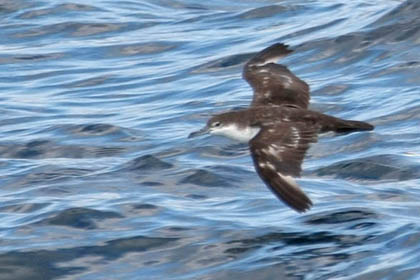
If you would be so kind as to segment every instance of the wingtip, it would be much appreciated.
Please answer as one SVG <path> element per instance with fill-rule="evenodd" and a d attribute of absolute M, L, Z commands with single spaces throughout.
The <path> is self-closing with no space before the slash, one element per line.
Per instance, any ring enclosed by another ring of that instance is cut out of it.
<path fill-rule="evenodd" d="M 300 188 L 291 176 L 280 176 L 276 179 L 270 182 L 266 182 L 269 187 L 277 197 L 281 200 L 288 206 L 299 213 L 303 213 L 309 210 L 313 205 L 311 200 Z M 270 179 L 274 178 L 273 175 Z"/>
<path fill-rule="evenodd" d="M 287 205 L 299 213 L 303 213 L 309 210 L 313 204 L 311 200 L 302 190 L 298 185 L 295 180 L 292 176 L 283 175 L 279 174 L 280 180 L 283 184 L 278 185 L 279 188 L 275 188 L 278 192 L 276 193 L 280 195 L 279 198 L 283 200 Z"/>
<path fill-rule="evenodd" d="M 289 50 L 290 45 L 284 43 L 278 42 L 279 43 L 275 43 L 268 47 L 268 48 L 272 47 L 273 48 L 277 48 L 289 51 L 294 51 L 290 49 Z"/>
<path fill-rule="evenodd" d="M 290 53 L 294 51 L 288 47 L 291 47 L 287 44 L 281 43 L 276 43 L 271 45 L 270 46 L 263 50 L 264 51 L 268 53 L 269 52 L 271 53 L 276 52 L 276 54 L 285 55 L 289 54 Z"/>
<path fill-rule="evenodd" d="M 308 198 L 308 201 L 305 203 L 297 205 L 289 205 L 291 208 L 300 214 L 303 214 L 310 210 L 313 205 L 312 201 Z"/>
<path fill-rule="evenodd" d="M 265 64 L 267 63 L 285 56 L 294 51 L 289 48 L 289 45 L 282 43 L 275 43 L 257 53 L 250 61 L 251 64 Z"/>
<path fill-rule="evenodd" d="M 313 203 L 309 197 L 302 191 L 303 192 L 294 193 L 293 195 L 293 199 L 285 199 L 285 196 L 280 199 L 288 206 L 300 214 L 303 214 L 311 209 L 313 205 Z"/>

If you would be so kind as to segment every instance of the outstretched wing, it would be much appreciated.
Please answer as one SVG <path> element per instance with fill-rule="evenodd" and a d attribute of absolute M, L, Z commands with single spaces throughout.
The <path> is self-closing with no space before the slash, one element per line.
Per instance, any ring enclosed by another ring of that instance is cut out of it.
<path fill-rule="evenodd" d="M 292 52 L 286 44 L 276 43 L 258 53 L 245 64 L 243 71 L 243 77 L 250 85 L 254 91 L 253 101 L 250 106 L 256 106 L 279 105 L 289 104 L 304 108 L 308 107 L 310 97 L 309 92 L 309 85 L 294 75 L 286 66 L 274 63 L 280 58 Z"/>
<path fill-rule="evenodd" d="M 259 133 L 249 142 L 250 148 L 254 163 L 255 168 L 258 174 L 265 183 L 275 195 L 293 209 L 299 212 L 304 212 L 312 206 L 312 202 L 296 183 L 294 178 L 300 176 L 301 170 L 301 165 L 306 152 L 311 142 L 316 142 L 317 138 L 317 134 L 315 130 L 304 123 L 290 123 L 266 127 L 263 127 Z"/>

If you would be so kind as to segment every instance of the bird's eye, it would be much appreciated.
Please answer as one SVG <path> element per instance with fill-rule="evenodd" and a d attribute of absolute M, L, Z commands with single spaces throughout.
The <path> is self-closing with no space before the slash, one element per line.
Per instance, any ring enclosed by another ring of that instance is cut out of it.
<path fill-rule="evenodd" d="M 222 124 L 219 122 L 215 122 L 211 125 L 214 127 L 218 127 Z"/>

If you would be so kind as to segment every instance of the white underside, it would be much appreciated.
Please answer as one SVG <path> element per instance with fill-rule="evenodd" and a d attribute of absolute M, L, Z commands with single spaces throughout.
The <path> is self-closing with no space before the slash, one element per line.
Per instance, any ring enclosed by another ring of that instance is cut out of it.
<path fill-rule="evenodd" d="M 231 125 L 226 125 L 220 128 L 215 128 L 210 131 L 211 134 L 224 136 L 237 141 L 242 142 L 247 142 L 256 136 L 260 130 L 260 128 L 256 127 L 247 127 L 243 129 L 241 129 L 237 126 L 234 124 L 229 124 Z"/>

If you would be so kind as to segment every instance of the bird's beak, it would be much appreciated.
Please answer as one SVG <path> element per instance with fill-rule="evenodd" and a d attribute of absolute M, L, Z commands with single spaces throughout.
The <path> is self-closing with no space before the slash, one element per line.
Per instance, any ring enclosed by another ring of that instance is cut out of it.
<path fill-rule="evenodd" d="M 207 126 L 197 131 L 193 132 L 189 134 L 188 138 L 192 138 L 195 137 L 209 133 L 209 129 Z"/>

